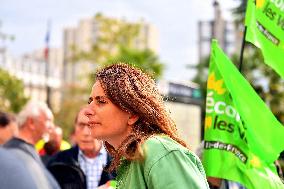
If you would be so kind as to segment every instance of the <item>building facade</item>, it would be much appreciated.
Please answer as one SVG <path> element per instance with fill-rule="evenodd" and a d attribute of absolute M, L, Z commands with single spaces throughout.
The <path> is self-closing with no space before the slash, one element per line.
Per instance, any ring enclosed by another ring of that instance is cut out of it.
<path fill-rule="evenodd" d="M 35 51 L 16 58 L 7 52 L 1 55 L 0 67 L 8 72 L 12 75 L 23 81 L 25 95 L 29 97 L 34 100 L 46 101 L 47 95 L 47 85 L 50 89 L 50 93 L 52 101 L 50 105 L 53 110 L 59 110 L 60 102 L 61 91 L 62 81 L 62 62 L 63 57 L 62 50 L 58 48 L 51 48 L 49 51 L 49 57 L 48 64 L 49 70 L 47 74 L 47 70 L 46 61 L 44 58 L 44 49 Z"/>
<path fill-rule="evenodd" d="M 228 21 L 223 18 L 219 3 L 216 1 L 213 2 L 214 15 L 214 19 L 209 21 L 199 21 L 198 24 L 198 52 L 199 62 L 203 61 L 202 60 L 210 55 L 211 42 L 213 38 L 218 40 L 218 42 L 220 46 L 224 51 L 226 53 L 230 55 L 236 52 L 236 51 L 240 46 L 240 44 L 241 40 L 237 40 L 238 37 L 239 39 L 239 34 L 236 30 L 234 23 Z"/>
<path fill-rule="evenodd" d="M 45 49 L 39 49 L 19 57 L 15 57 L 9 54 L 5 48 L 0 48 L 0 67 L 7 71 L 18 78 L 23 81 L 25 89 L 25 94 L 32 99 L 46 101 L 49 95 L 51 100 L 50 105 L 54 111 L 60 110 L 60 105 L 64 96 L 64 89 L 68 87 L 68 85 L 76 86 L 77 84 L 83 86 L 88 83 L 88 74 L 93 73 L 95 69 L 95 65 L 94 62 L 79 60 L 81 61 L 74 61 L 74 57 L 77 52 L 90 52 L 99 37 L 112 34 L 105 32 L 103 24 L 98 17 L 83 18 L 78 22 L 77 26 L 65 28 L 63 31 L 63 39 L 62 48 L 49 48 L 48 60 L 46 60 L 44 51 Z M 140 24 L 139 35 L 134 39 L 133 46 L 138 49 L 144 49 L 148 48 L 158 53 L 158 30 L 152 25 L 143 21 L 129 22 L 123 19 L 104 17 L 103 15 L 104 20 L 112 24 L 104 26 L 108 28 L 112 28 L 110 32 L 115 32 L 119 26 L 132 26 Z M 118 44 L 107 50 L 113 53 L 116 53 L 119 45 Z"/>
<path fill-rule="evenodd" d="M 202 131 L 201 119 L 202 109 L 201 107 L 202 103 L 202 99 L 201 92 L 198 85 L 194 83 L 189 82 L 185 83 L 177 82 L 163 81 L 159 81 L 158 86 L 159 90 L 163 95 L 165 99 L 165 104 L 169 111 L 171 116 L 176 124 L 177 129 L 179 134 L 183 140 L 187 143 L 194 152 L 199 146 L 201 142 L 202 135 L 201 131 Z"/>

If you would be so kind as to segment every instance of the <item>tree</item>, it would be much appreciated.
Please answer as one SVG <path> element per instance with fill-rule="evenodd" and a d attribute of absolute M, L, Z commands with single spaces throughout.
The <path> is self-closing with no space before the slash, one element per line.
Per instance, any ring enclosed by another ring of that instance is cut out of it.
<path fill-rule="evenodd" d="M 242 27 L 243 29 L 243 25 L 245 18 L 245 13 L 247 4 L 247 0 L 237 0 L 235 1 L 239 1 L 239 5 L 236 7 L 232 9 L 232 12 L 235 18 L 234 17 L 234 21 L 236 25 Z"/>
<path fill-rule="evenodd" d="M 28 99 L 24 94 L 24 87 L 23 82 L 15 77 L 10 75 L 6 70 L 0 69 L 0 106 L 2 110 L 6 111 L 10 111 L 15 113 L 19 112 L 28 100 Z"/>
<path fill-rule="evenodd" d="M 97 24 L 98 30 L 96 38 L 91 50 L 86 52 L 84 51 L 78 52 L 77 48 L 73 46 L 74 52 L 77 52 L 73 58 L 73 61 L 86 61 L 91 62 L 98 65 L 104 65 L 120 61 L 123 61 L 127 63 L 132 63 L 151 74 L 156 78 L 161 76 L 164 68 L 163 64 L 159 62 L 158 56 L 154 54 L 154 52 L 149 49 L 143 48 L 138 49 L 137 44 L 138 42 L 143 44 L 145 39 L 141 33 L 142 23 L 130 23 L 122 20 L 106 17 L 101 14 L 97 14 L 94 19 Z"/>
<path fill-rule="evenodd" d="M 81 108 L 85 105 L 86 105 L 88 100 L 90 87 L 87 90 L 85 87 L 75 86 L 77 85 L 74 85 L 70 86 L 65 86 L 65 94 L 63 99 L 62 99 L 60 111 L 54 113 L 55 120 L 55 124 L 59 126 L 63 129 L 63 137 L 68 140 L 68 139 L 70 135 L 74 130 L 74 124 L 75 118 L 80 109 Z"/>
<path fill-rule="evenodd" d="M 76 46 L 72 49 L 75 50 L 73 60 L 78 61 L 86 60 L 98 64 L 102 64 L 111 56 L 117 53 L 121 46 L 125 46 L 133 49 L 134 42 L 139 33 L 140 27 L 140 23 L 129 23 L 123 20 L 116 19 L 107 17 L 99 13 L 94 16 L 94 22 L 96 22 L 97 32 L 95 37 L 95 42 L 92 46 L 92 49 L 89 51 L 79 51 Z"/>
<path fill-rule="evenodd" d="M 112 57 L 107 61 L 106 61 L 105 65 L 110 64 L 121 62 L 132 64 L 140 68 L 147 73 L 152 76 L 152 77 L 157 78 L 161 77 L 164 66 L 159 60 L 157 56 L 152 51 L 148 49 L 142 50 L 132 49 L 124 47 L 121 47 L 118 54 Z"/>

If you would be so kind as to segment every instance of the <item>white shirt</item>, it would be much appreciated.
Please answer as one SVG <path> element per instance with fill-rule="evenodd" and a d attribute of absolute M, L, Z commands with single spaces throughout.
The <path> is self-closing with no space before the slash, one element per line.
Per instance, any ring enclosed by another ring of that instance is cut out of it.
<path fill-rule="evenodd" d="M 87 180 L 87 188 L 90 189 L 95 189 L 97 188 L 100 181 L 103 169 L 106 165 L 107 161 L 107 153 L 103 145 L 97 156 L 93 158 L 89 158 L 85 156 L 81 150 L 79 148 L 78 160 L 80 167 L 83 171 L 86 176 Z"/>

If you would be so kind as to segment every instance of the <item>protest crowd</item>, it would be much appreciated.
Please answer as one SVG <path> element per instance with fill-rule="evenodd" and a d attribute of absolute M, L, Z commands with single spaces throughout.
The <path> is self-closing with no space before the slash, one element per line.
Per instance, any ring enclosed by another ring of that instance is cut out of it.
<path fill-rule="evenodd" d="M 248 160 L 244 151 L 240 157 L 241 150 L 237 146 L 229 145 L 219 142 L 208 142 L 208 136 L 205 135 L 205 141 L 201 144 L 196 156 L 179 137 L 174 123 L 165 110 L 161 96 L 156 88 L 155 82 L 146 74 L 139 69 L 125 64 L 119 63 L 103 68 L 97 73 L 88 104 L 79 109 L 74 121 L 74 140 L 72 146 L 62 138 L 62 129 L 54 124 L 53 114 L 49 107 L 43 102 L 29 101 L 16 116 L 5 112 L 0 112 L 0 122 L 1 128 L 0 132 L 2 169 L 0 182 L 4 188 L 43 188 L 51 189 L 101 188 L 167 188 L 242 189 L 246 189 L 242 182 L 224 177 L 207 175 L 202 165 L 211 166 L 206 158 L 212 159 L 216 162 L 214 165 L 221 163 L 222 159 L 218 160 L 218 154 L 224 150 L 230 153 L 244 163 Z M 282 175 L 280 167 L 275 179 L 279 178 L 279 182 L 271 183 L 280 188 L 284 185 L 280 179 Z M 158 175 L 168 174 L 170 178 L 163 178 Z M 211 149 L 218 149 L 217 154 L 212 154 Z M 218 166 L 214 169 L 207 172 L 218 171 Z M 18 176 L 17 183 L 13 180 Z M 244 174 L 249 172 L 251 170 L 245 170 Z M 213 41 L 213 48 L 217 44 Z M 142 96 L 151 98 L 140 98 Z M 215 50 L 219 50 L 217 45 Z M 226 173 L 221 171 L 221 175 Z M 202 164 L 199 158 L 203 160 Z"/>
<path fill-rule="evenodd" d="M 211 43 L 211 51 L 209 63 L 204 121 L 202 142 L 196 152 L 192 151 L 190 147 L 181 136 L 169 112 L 164 103 L 164 97 L 160 93 L 154 79 L 141 69 L 127 62 L 119 62 L 99 68 L 95 74 L 89 96 L 84 105 L 78 109 L 71 127 L 74 133 L 68 138 L 63 138 L 64 131 L 60 126 L 55 124 L 54 114 L 49 106 L 44 102 L 31 100 L 26 103 L 17 114 L 0 110 L 0 188 L 7 189 L 163 189 L 284 189 L 283 172 L 279 158 L 284 149 L 284 143 L 277 140 L 284 138 L 284 128 L 255 90 L 241 73 L 241 67 L 237 68 L 219 45 L 217 40 L 213 39 Z M 261 50 L 266 64 L 275 70 L 279 77 L 284 78 L 284 66 L 278 66 L 283 63 L 284 47 L 283 13 L 284 1 L 258 1 L 248 0 L 246 16 L 244 40 L 253 44 Z M 278 25 L 272 25 L 273 17 L 279 15 Z"/>

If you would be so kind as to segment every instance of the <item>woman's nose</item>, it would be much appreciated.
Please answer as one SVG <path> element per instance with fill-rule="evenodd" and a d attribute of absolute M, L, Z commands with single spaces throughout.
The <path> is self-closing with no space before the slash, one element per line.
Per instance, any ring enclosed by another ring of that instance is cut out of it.
<path fill-rule="evenodd" d="M 88 117 L 94 114 L 94 111 L 88 106 L 89 107 L 85 108 L 84 113 L 84 115 Z"/>

